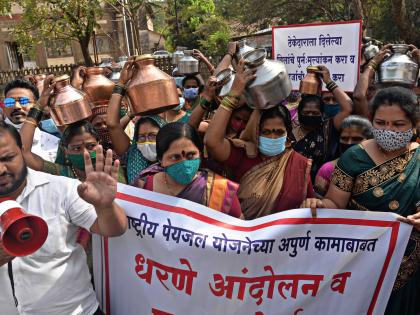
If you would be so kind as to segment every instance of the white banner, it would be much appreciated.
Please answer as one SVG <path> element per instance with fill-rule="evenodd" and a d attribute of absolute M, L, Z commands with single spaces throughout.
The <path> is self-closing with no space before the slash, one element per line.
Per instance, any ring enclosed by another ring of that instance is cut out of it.
<path fill-rule="evenodd" d="M 411 231 L 411 226 L 397 221 L 395 214 L 337 210 L 319 210 L 317 219 L 311 218 L 309 209 L 297 209 L 276 214 L 250 221 L 243 221 L 188 201 L 119 184 L 118 201 L 124 208 L 129 219 L 129 228 L 123 236 L 109 239 L 93 238 L 95 287 L 103 310 L 109 315 L 139 315 L 160 314 L 187 315 L 226 314 L 232 315 L 295 314 L 344 314 L 348 315 L 373 314 L 383 314 Z"/>
<path fill-rule="evenodd" d="M 324 65 L 329 68 L 332 80 L 336 82 L 340 87 L 349 92 L 353 92 L 358 79 L 359 72 L 361 34 L 361 21 L 352 21 L 350 22 L 337 22 L 314 24 L 290 25 L 273 27 L 272 31 L 273 41 L 273 59 L 280 60 L 285 63 L 294 90 L 298 90 L 300 82 L 306 74 L 306 67 L 312 65 Z"/>

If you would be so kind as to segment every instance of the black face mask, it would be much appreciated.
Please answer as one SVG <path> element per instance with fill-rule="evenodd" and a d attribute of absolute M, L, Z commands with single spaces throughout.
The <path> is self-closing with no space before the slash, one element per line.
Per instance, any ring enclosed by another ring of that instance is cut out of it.
<path fill-rule="evenodd" d="M 341 143 L 339 145 L 339 151 L 341 156 L 346 150 L 347 150 L 355 145 L 353 142 L 353 144 L 349 144 Z"/>
<path fill-rule="evenodd" d="M 320 115 L 316 116 L 308 115 L 304 115 L 299 113 L 298 116 L 299 123 L 304 126 L 311 127 L 316 127 L 321 125 L 323 121 L 322 116 Z"/>

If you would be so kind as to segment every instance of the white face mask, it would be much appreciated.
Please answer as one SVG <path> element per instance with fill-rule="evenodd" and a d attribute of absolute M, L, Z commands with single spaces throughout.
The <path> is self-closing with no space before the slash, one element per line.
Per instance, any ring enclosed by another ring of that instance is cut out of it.
<path fill-rule="evenodd" d="M 376 141 L 379 146 L 386 151 L 395 151 L 403 148 L 407 146 L 410 142 L 413 137 L 413 128 L 403 132 L 397 132 L 389 130 L 372 128 L 373 134 Z"/>
<path fill-rule="evenodd" d="M 142 143 L 137 143 L 137 147 L 138 149 L 145 158 L 150 161 L 153 162 L 157 160 L 156 146 L 156 142 L 146 142 Z"/>

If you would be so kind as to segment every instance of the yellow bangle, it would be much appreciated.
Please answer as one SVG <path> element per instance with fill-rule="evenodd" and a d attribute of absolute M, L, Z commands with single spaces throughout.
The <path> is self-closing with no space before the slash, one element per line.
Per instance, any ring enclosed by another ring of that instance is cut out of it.
<path fill-rule="evenodd" d="M 230 108 L 223 105 L 220 105 L 220 108 L 222 108 L 229 112 L 232 112 L 234 110 Z"/>
<path fill-rule="evenodd" d="M 30 120 L 26 119 L 25 122 L 33 125 L 36 127 L 38 127 L 38 125 L 34 122 Z"/>

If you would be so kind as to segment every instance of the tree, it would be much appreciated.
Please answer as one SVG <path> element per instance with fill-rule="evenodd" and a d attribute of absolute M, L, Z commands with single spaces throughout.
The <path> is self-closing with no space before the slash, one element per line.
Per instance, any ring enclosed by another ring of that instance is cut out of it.
<path fill-rule="evenodd" d="M 173 49 L 177 46 L 184 46 L 190 48 L 199 48 L 204 52 L 208 54 L 218 54 L 225 50 L 227 42 L 229 41 L 230 35 L 229 27 L 225 20 L 216 14 L 216 8 L 213 0 L 168 0 L 166 8 L 166 21 L 168 25 L 166 35 L 167 42 Z"/>
<path fill-rule="evenodd" d="M 1 6 L 2 12 L 10 12 L 10 5 L 15 4 L 21 7 L 23 12 L 21 19 L 13 31 L 17 41 L 20 45 L 21 49 L 27 52 L 32 47 L 36 44 L 52 40 L 59 40 L 66 44 L 73 40 L 77 41 L 80 45 L 86 66 L 92 66 L 93 62 L 89 53 L 89 43 L 92 37 L 95 27 L 99 27 L 96 21 L 101 15 L 102 11 L 99 0 L 28 0 L 10 1 L 2 0 Z"/>

